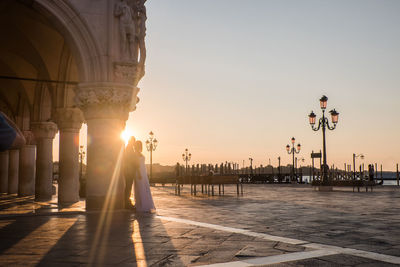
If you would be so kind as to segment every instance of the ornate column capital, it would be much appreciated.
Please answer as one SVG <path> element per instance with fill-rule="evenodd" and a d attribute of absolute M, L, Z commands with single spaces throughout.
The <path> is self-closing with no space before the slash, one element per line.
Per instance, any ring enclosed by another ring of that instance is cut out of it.
<path fill-rule="evenodd" d="M 57 125 L 53 122 L 32 122 L 31 125 L 32 132 L 34 133 L 36 139 L 53 139 L 58 130 L 57 127 Z"/>
<path fill-rule="evenodd" d="M 57 123 L 58 128 L 61 130 L 79 131 L 84 120 L 83 115 L 81 110 L 77 108 L 57 108 L 55 114 L 55 119 Z"/>
<path fill-rule="evenodd" d="M 95 119 L 118 119 L 126 121 L 130 112 L 136 109 L 137 97 L 139 89 L 133 85 L 116 83 L 100 82 L 98 83 L 80 83 L 75 89 L 75 103 L 83 112 L 86 120 Z"/>
<path fill-rule="evenodd" d="M 24 132 L 23 130 L 23 134 L 24 136 L 26 141 L 26 145 L 31 145 L 35 144 L 35 137 L 32 131 L 25 130 Z"/>

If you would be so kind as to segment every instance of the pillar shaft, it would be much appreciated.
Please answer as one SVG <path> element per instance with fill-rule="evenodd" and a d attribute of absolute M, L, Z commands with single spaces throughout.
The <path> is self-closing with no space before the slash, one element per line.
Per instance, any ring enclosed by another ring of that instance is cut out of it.
<path fill-rule="evenodd" d="M 18 196 L 27 196 L 35 194 L 35 183 L 36 161 L 35 162 L 36 154 L 36 145 L 25 145 L 20 149 L 19 162 L 19 173 Z"/>
<path fill-rule="evenodd" d="M 125 183 L 121 176 L 120 170 L 124 145 L 120 135 L 125 126 L 125 122 L 128 118 L 129 112 L 134 110 L 137 101 L 136 96 L 138 92 L 138 88 L 129 84 L 101 83 L 87 83 L 81 84 L 75 89 L 77 106 L 83 110 L 84 116 L 88 126 L 88 136 L 87 165 L 86 206 L 86 210 L 111 210 L 123 208 L 124 204 L 123 200 Z"/>
<path fill-rule="evenodd" d="M 88 147 L 87 164 L 87 190 L 86 207 L 90 210 L 96 210 L 101 209 L 105 206 L 108 209 L 114 209 L 123 208 L 124 182 L 120 176 L 120 168 L 122 159 L 123 145 L 120 135 L 124 128 L 124 124 L 120 120 L 104 119 L 88 120 L 88 137 L 90 140 Z"/>
<path fill-rule="evenodd" d="M 52 146 L 53 140 L 49 138 L 42 138 L 37 141 L 37 147 L 36 170 L 35 193 L 35 199 L 40 200 L 48 200 L 52 198 L 52 191 L 53 171 Z"/>
<path fill-rule="evenodd" d="M 64 204 L 73 203 L 79 201 L 79 132 L 60 130 L 60 134 L 59 169 L 58 192 L 58 199 L 59 203 Z"/>
<path fill-rule="evenodd" d="M 79 132 L 83 120 L 83 116 L 80 110 L 76 108 L 59 108 L 56 113 L 57 123 L 60 130 L 59 161 L 58 197 L 58 203 L 63 205 L 73 203 L 79 201 Z"/>
<path fill-rule="evenodd" d="M 9 158 L 8 177 L 8 193 L 11 194 L 16 194 L 18 191 L 18 185 L 19 165 L 19 150 L 9 150 Z"/>
<path fill-rule="evenodd" d="M 52 197 L 53 165 L 53 161 L 52 148 L 53 139 L 57 130 L 56 125 L 52 122 L 33 122 L 32 125 L 32 130 L 34 134 L 37 145 L 36 169 L 35 190 L 35 200 L 50 200 Z"/>
<path fill-rule="evenodd" d="M 7 151 L 3 151 L 5 152 L 0 152 L 0 193 L 7 193 L 8 191 L 8 176 L 9 158 L 9 152 Z"/>

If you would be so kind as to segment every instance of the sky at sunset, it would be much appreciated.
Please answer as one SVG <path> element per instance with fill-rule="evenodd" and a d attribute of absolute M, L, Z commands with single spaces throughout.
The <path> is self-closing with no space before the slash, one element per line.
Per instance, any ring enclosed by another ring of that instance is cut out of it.
<path fill-rule="evenodd" d="M 200 0 L 148 0 L 147 5 L 147 50 L 146 75 L 140 83 L 140 101 L 135 112 L 131 112 L 127 125 L 127 131 L 144 141 L 152 129 L 159 143 L 152 162 L 171 165 L 182 161 L 181 155 L 186 147 L 193 154 L 191 163 L 219 163 L 226 161 L 249 165 L 249 157 L 254 158 L 254 165 L 277 164 L 277 157 L 281 156 L 283 166 L 291 162 L 291 156 L 287 155 L 285 148 L 293 135 L 302 146 L 302 150 L 298 157 L 305 157 L 303 165 L 310 164 L 310 152 L 322 149 L 321 131 L 313 133 L 308 122 L 308 115 L 312 109 L 319 117 L 321 113 L 318 100 L 324 94 L 328 96 L 328 110 L 335 108 L 340 114 L 337 129 L 327 133 L 328 164 L 342 167 L 344 163 L 352 163 L 352 153 L 363 153 L 365 157 L 364 163 L 382 163 L 385 170 L 395 170 L 395 163 L 400 163 L 400 15 L 400 1 L 396 0 L 301 0 Z"/>

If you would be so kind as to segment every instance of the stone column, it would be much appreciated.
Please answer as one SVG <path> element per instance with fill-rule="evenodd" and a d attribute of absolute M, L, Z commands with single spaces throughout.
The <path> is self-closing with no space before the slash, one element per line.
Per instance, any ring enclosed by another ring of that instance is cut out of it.
<path fill-rule="evenodd" d="M 0 193 L 7 193 L 8 191 L 8 176 L 9 158 L 9 152 L 7 151 L 3 151 L 5 152 L 0 152 Z"/>
<path fill-rule="evenodd" d="M 32 122 L 31 124 L 32 130 L 34 134 L 37 145 L 36 170 L 35 193 L 35 200 L 50 200 L 52 197 L 53 164 L 52 145 L 53 139 L 57 131 L 57 127 L 55 123 L 51 122 Z"/>
<path fill-rule="evenodd" d="M 9 158 L 8 177 L 8 193 L 11 194 L 16 194 L 18 191 L 18 184 L 19 164 L 19 150 L 9 150 Z"/>
<path fill-rule="evenodd" d="M 61 108 L 57 109 L 56 116 L 58 127 L 60 131 L 59 160 L 58 198 L 58 203 L 63 205 L 73 203 L 79 201 L 79 133 L 83 120 L 82 112 L 77 108 Z"/>
<path fill-rule="evenodd" d="M 76 89 L 76 104 L 83 110 L 85 119 L 88 126 L 87 176 L 86 210 L 100 210 L 98 209 L 110 210 L 123 208 L 124 182 L 120 174 L 120 169 L 124 144 L 120 136 L 124 128 L 129 112 L 133 110 L 135 106 L 138 88 L 131 85 L 126 85 L 114 83 L 85 83 L 79 85 Z"/>
<path fill-rule="evenodd" d="M 36 156 L 36 145 L 25 145 L 20 149 L 19 158 L 19 172 L 18 195 L 21 196 L 27 196 L 35 194 L 35 184 L 36 160 L 35 162 Z"/>

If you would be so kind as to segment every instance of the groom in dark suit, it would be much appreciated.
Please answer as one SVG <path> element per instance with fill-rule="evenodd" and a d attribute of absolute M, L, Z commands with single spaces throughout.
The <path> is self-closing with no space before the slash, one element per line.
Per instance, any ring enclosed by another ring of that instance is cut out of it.
<path fill-rule="evenodd" d="M 125 178 L 125 188 L 124 195 L 125 209 L 130 209 L 134 210 L 135 208 L 130 199 L 130 198 L 132 191 L 132 186 L 134 179 L 136 179 L 137 174 L 139 165 L 134 147 L 134 145 L 136 141 L 135 137 L 132 136 L 129 141 L 128 144 L 125 149 L 123 159 L 123 166 L 122 166 L 124 178 Z"/>

